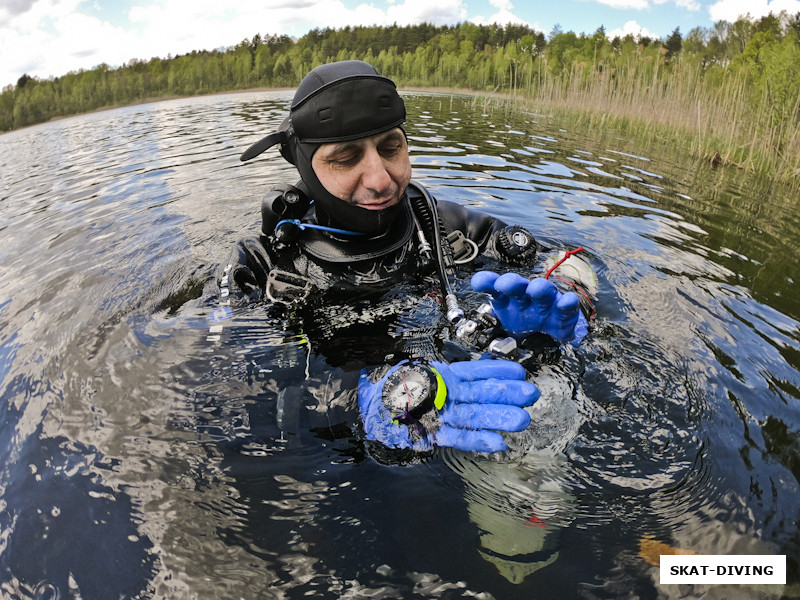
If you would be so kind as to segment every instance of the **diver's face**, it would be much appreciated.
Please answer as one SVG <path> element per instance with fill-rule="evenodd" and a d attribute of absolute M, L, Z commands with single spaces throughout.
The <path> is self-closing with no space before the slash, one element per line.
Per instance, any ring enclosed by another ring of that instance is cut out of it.
<path fill-rule="evenodd" d="M 411 167 L 406 139 L 402 129 L 396 128 L 389 131 L 365 138 L 347 142 L 322 144 L 313 155 L 311 164 L 317 177 L 328 192 L 342 200 L 369 210 L 381 210 L 397 204 L 408 186 L 411 176 Z"/>

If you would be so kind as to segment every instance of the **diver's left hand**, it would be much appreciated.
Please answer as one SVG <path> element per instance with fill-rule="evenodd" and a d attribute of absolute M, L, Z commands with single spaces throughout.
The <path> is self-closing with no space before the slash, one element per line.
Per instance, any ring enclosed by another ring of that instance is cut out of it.
<path fill-rule="evenodd" d="M 436 361 L 427 363 L 443 380 L 444 405 L 429 419 L 424 417 L 417 422 L 402 422 L 384 406 L 382 398 L 385 384 L 393 372 L 410 363 L 406 361 L 393 367 L 376 383 L 372 383 L 366 370 L 362 371 L 358 386 L 358 403 L 367 438 L 392 448 L 410 448 L 416 450 L 427 450 L 435 446 L 456 448 L 467 451 L 490 453 L 506 450 L 507 446 L 500 432 L 519 432 L 530 424 L 530 414 L 523 408 L 533 404 L 540 396 L 539 388 L 525 380 L 526 371 L 519 363 L 503 360 L 477 360 L 448 364 Z"/>
<path fill-rule="evenodd" d="M 580 308 L 579 296 L 573 292 L 561 293 L 551 281 L 543 278 L 536 278 L 529 280 L 516 273 L 508 273 L 500 275 L 491 271 L 481 271 L 474 274 L 471 280 L 471 285 L 474 290 L 490 294 L 494 312 L 504 328 L 516 336 L 523 337 L 535 332 L 544 332 L 560 342 L 571 342 L 576 345 L 588 332 L 588 324 Z"/>

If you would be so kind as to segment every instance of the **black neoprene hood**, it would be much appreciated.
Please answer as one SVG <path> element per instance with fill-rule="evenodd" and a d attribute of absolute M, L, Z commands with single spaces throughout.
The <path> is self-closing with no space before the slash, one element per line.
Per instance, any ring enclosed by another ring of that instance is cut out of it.
<path fill-rule="evenodd" d="M 362 61 L 344 61 L 320 66 L 310 72 L 303 80 L 297 90 L 291 108 L 291 122 L 295 133 L 302 143 L 325 143 L 347 141 L 371 136 L 401 125 L 405 120 L 406 115 L 404 103 L 398 94 L 394 82 L 378 74 L 374 67 Z"/>
<path fill-rule="evenodd" d="M 242 154 L 241 160 L 250 160 L 275 144 L 281 143 L 281 151 L 285 158 L 296 165 L 298 160 L 296 144 L 312 144 L 333 143 L 364 138 L 398 127 L 404 123 L 406 116 L 405 106 L 393 81 L 379 74 L 373 66 L 363 61 L 350 60 L 321 65 L 307 74 L 298 87 L 292 101 L 289 116 L 276 132 L 259 141 Z"/>

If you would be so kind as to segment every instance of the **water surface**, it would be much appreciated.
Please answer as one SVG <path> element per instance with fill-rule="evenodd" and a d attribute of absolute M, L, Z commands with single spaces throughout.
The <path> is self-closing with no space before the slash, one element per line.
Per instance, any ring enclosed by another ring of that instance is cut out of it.
<path fill-rule="evenodd" d="M 800 503 L 800 301 L 796 292 L 800 231 L 795 198 L 766 182 L 691 160 L 683 150 L 572 127 L 549 118 L 459 96 L 406 94 L 414 175 L 440 199 L 457 201 L 527 227 L 550 249 L 582 247 L 599 274 L 601 289 L 594 331 L 580 346 L 525 362 L 542 393 L 530 430 L 511 440 L 511 453 L 487 458 L 448 450 L 400 466 L 363 442 L 351 385 L 360 368 L 439 351 L 448 333 L 437 302 L 420 285 L 400 288 L 376 303 L 360 302 L 310 313 L 284 314 L 255 303 L 221 314 L 215 276 L 236 240 L 260 230 L 260 198 L 271 185 L 295 181 L 294 169 L 274 153 L 242 165 L 238 153 L 281 123 L 291 94 L 270 92 L 176 100 L 71 118 L 0 136 L 0 591 L 8 598 L 549 598 L 558 598 L 771 597 L 796 593 Z M 704 554 L 787 554 L 791 587 L 785 590 L 732 587 L 661 587 L 648 549 L 656 542 Z M 457 288 L 465 304 L 479 303 L 464 272 Z"/>

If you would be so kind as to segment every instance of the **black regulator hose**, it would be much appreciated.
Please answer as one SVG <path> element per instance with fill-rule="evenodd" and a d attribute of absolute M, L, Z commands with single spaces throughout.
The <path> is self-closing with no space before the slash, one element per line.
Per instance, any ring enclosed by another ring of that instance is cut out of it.
<path fill-rule="evenodd" d="M 426 189 L 420 185 L 415 185 L 416 189 L 420 191 L 422 195 L 411 199 L 417 209 L 414 213 L 419 215 L 423 227 L 427 228 L 427 234 L 432 241 L 432 246 L 435 251 L 437 268 L 444 294 L 448 320 L 454 324 L 463 319 L 464 314 L 459 306 L 448 277 L 437 207 L 435 202 Z"/>

